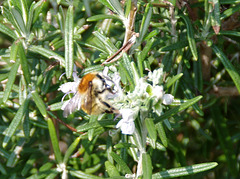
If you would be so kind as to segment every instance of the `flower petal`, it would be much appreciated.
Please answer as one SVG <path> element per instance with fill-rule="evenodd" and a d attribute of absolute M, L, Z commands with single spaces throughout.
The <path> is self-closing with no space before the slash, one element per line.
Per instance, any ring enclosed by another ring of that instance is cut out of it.
<path fill-rule="evenodd" d="M 129 108 L 125 109 L 121 109 L 119 110 L 121 115 L 122 115 L 123 120 L 122 118 L 122 120 L 126 122 L 134 121 L 134 111 L 131 109 L 127 109 Z"/>
<path fill-rule="evenodd" d="M 64 93 L 76 93 L 77 91 L 78 86 L 79 82 L 79 81 L 75 82 L 68 82 L 61 85 L 58 89 L 58 90 L 63 92 Z"/>
<path fill-rule="evenodd" d="M 164 94 L 163 97 L 163 104 L 168 105 L 169 105 L 173 102 L 174 96 L 173 96 L 170 94 Z"/>
<path fill-rule="evenodd" d="M 156 85 L 155 87 L 154 85 L 152 92 L 154 97 L 158 98 L 156 99 L 157 101 L 163 97 L 163 86 Z"/>
<path fill-rule="evenodd" d="M 122 127 L 121 125 L 121 130 L 123 134 L 129 134 L 129 135 L 133 134 L 135 130 L 135 126 L 134 122 L 130 122 L 126 123 L 123 123 Z"/>
<path fill-rule="evenodd" d="M 120 120 L 117 125 L 116 128 L 120 128 L 123 134 L 131 134 L 129 135 L 133 134 L 134 130 L 135 130 L 135 126 L 134 122 L 126 122 L 122 120 Z"/>

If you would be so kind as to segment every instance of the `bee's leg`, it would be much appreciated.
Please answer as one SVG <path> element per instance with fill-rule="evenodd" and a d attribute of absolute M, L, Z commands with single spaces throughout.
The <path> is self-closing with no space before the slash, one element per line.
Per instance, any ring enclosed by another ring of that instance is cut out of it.
<path fill-rule="evenodd" d="M 114 119 L 114 121 L 119 117 L 122 115 L 119 113 L 118 112 Z"/>
<path fill-rule="evenodd" d="M 104 111 L 107 113 L 119 113 L 119 111 L 106 102 L 100 99 L 99 100 L 102 104 L 108 108 L 108 109 Z"/>

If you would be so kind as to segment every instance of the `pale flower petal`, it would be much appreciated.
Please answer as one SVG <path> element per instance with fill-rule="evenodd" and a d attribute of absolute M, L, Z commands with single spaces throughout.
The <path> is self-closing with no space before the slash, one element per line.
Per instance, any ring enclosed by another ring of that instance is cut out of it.
<path fill-rule="evenodd" d="M 163 97 L 163 104 L 168 105 L 169 105 L 173 102 L 174 96 L 173 96 L 170 94 L 164 94 Z"/>
<path fill-rule="evenodd" d="M 70 100 L 68 100 L 64 102 L 61 108 L 61 110 L 64 110 L 65 108 L 68 104 Z"/>
<path fill-rule="evenodd" d="M 134 123 L 136 112 L 131 109 L 121 109 L 120 112 L 122 116 L 122 118 L 118 123 L 116 126 L 116 128 L 120 128 L 123 134 L 133 134 L 133 133 L 135 129 L 135 125 Z"/>
<path fill-rule="evenodd" d="M 157 100 L 161 99 L 163 96 L 163 86 L 155 85 L 157 86 L 154 86 L 152 91 L 153 95 L 153 96 L 157 98 Z"/>
<path fill-rule="evenodd" d="M 123 119 L 121 120 L 120 120 L 116 126 L 116 128 L 120 128 L 123 134 L 129 134 L 129 135 L 133 134 L 133 133 L 135 129 L 135 125 L 133 121 L 127 122 L 129 121 L 124 121 Z"/>
<path fill-rule="evenodd" d="M 108 76 L 108 72 L 109 68 L 108 67 L 104 67 L 104 69 L 102 73 L 104 76 Z"/>
<path fill-rule="evenodd" d="M 123 122 L 120 128 L 121 128 L 122 134 L 126 134 L 130 135 L 134 133 L 135 129 L 135 125 L 134 122 Z"/>
<path fill-rule="evenodd" d="M 63 92 L 64 93 L 76 93 L 77 92 L 78 84 L 79 86 L 79 81 L 75 82 L 68 82 L 61 85 L 58 89 L 58 90 Z"/>
<path fill-rule="evenodd" d="M 134 111 L 131 109 L 122 109 L 120 110 L 120 114 L 121 114 L 123 119 L 122 120 L 127 122 L 134 121 L 134 117 L 133 119 L 134 115 Z"/>

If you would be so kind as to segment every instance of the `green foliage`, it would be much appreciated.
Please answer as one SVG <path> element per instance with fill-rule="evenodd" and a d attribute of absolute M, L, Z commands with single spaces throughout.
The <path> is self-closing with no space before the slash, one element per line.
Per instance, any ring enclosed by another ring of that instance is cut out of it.
<path fill-rule="evenodd" d="M 5 0 L 1 3 L 0 26 L 0 114 L 0 178 L 126 178 L 170 178 L 186 176 L 197 178 L 239 178 L 239 119 L 240 67 L 239 63 L 240 39 L 239 14 L 240 0 L 224 0 L 186 1 L 186 4 L 173 0 L 169 1 L 117 0 L 82 0 L 30 0 Z M 147 95 L 153 94 L 154 80 L 150 80 L 149 73 L 163 69 L 157 83 L 163 86 L 164 94 L 172 94 L 175 100 L 169 105 L 162 105 L 162 101 L 153 104 L 154 99 L 144 101 L 135 120 L 136 129 L 133 135 L 125 135 L 115 127 L 120 120 L 112 114 L 105 114 L 97 116 L 90 116 L 80 110 L 64 119 L 61 108 L 63 93 L 57 90 L 60 85 L 73 80 L 72 75 L 77 71 L 80 77 L 90 72 L 103 71 L 102 62 L 111 70 L 120 72 L 121 84 L 124 94 L 133 94 L 141 79 L 150 83 L 146 90 Z M 113 63 L 104 63 L 113 56 Z"/>

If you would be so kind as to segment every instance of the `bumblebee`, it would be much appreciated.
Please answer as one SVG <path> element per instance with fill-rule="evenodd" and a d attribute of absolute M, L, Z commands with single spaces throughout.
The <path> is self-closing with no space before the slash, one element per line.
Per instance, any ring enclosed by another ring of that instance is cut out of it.
<path fill-rule="evenodd" d="M 112 99 L 113 99 L 117 92 L 118 91 L 114 88 L 115 86 L 114 82 L 108 77 L 103 75 L 102 73 L 87 73 L 81 80 L 78 86 L 77 91 L 73 97 L 63 106 L 63 116 L 66 117 L 70 114 L 74 112 L 75 110 L 79 110 L 81 109 L 85 112 L 90 115 L 98 115 L 104 113 L 118 113 L 118 110 L 113 107 L 110 101 Z"/>

